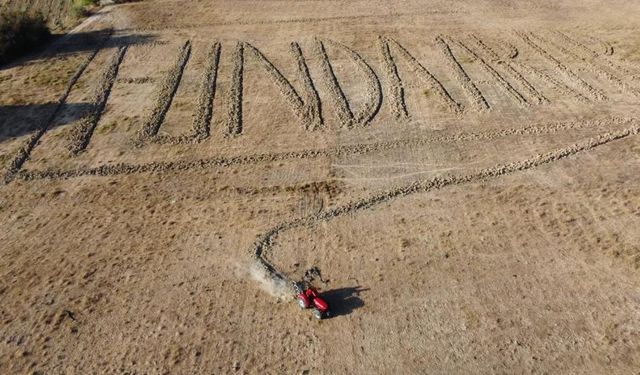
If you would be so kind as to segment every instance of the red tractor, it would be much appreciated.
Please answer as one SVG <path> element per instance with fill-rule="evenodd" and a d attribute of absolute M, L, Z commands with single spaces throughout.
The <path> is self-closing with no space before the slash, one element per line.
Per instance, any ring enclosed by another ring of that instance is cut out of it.
<path fill-rule="evenodd" d="M 322 298 L 320 296 L 317 290 L 305 283 L 299 283 L 294 283 L 294 288 L 296 292 L 296 298 L 301 309 L 313 308 L 313 314 L 316 319 L 322 319 L 330 316 L 329 304 Z"/>

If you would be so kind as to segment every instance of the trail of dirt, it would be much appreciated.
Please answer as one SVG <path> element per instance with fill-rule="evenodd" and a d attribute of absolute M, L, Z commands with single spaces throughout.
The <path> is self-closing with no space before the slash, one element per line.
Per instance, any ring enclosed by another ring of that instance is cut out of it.
<path fill-rule="evenodd" d="M 302 123 L 305 129 L 312 130 L 319 128 L 322 124 L 320 113 L 320 100 L 314 86 L 305 60 L 302 51 L 297 43 L 292 43 L 291 47 L 291 51 L 297 63 L 300 77 L 304 85 L 302 90 L 304 97 L 298 93 L 289 80 L 265 57 L 263 53 L 249 43 L 245 43 L 245 51 L 249 51 L 269 75 L 271 79 L 278 88 L 292 109 L 293 113 Z"/>
<path fill-rule="evenodd" d="M 516 56 L 508 56 L 503 59 L 490 47 L 481 39 L 474 34 L 470 34 L 470 38 L 479 46 L 484 53 L 488 55 L 489 59 L 504 67 L 508 74 L 526 90 L 529 96 L 533 98 L 537 104 L 548 104 L 550 101 L 524 77 L 521 73 L 517 71 L 511 59 Z"/>
<path fill-rule="evenodd" d="M 379 205 L 390 202 L 396 199 L 418 193 L 425 193 L 441 189 L 450 186 L 478 182 L 519 172 L 528 170 L 565 159 L 571 156 L 588 151 L 597 147 L 640 133 L 640 125 L 635 125 L 619 131 L 611 132 L 546 153 L 537 155 L 531 158 L 487 168 L 474 173 L 460 176 L 451 175 L 424 180 L 419 180 L 403 186 L 337 207 L 311 215 L 280 224 L 258 237 L 257 241 L 250 251 L 255 261 L 273 279 L 273 283 L 279 285 L 285 284 L 291 285 L 292 281 L 267 259 L 267 252 L 274 247 L 276 238 L 284 232 L 293 229 L 303 227 L 311 227 L 321 222 L 326 222 L 342 216 L 373 208 Z M 289 293 L 294 293 L 292 288 Z"/>
<path fill-rule="evenodd" d="M 580 77 L 568 67 L 553 56 L 538 44 L 531 39 L 535 36 L 531 33 L 524 33 L 518 32 L 517 35 L 530 47 L 542 57 L 547 60 L 550 64 L 554 66 L 557 71 L 562 74 L 570 80 L 576 83 L 576 85 L 582 89 L 585 95 L 589 96 L 592 100 L 607 100 L 607 96 L 599 89 L 595 88 Z"/>
<path fill-rule="evenodd" d="M 209 137 L 211 122 L 213 114 L 213 103 L 216 92 L 218 69 L 220 58 L 221 44 L 217 42 L 212 44 L 206 55 L 208 63 L 203 75 L 203 83 L 201 93 L 198 100 L 198 111 L 195 117 L 193 127 L 194 137 L 199 140 L 203 140 Z"/>
<path fill-rule="evenodd" d="M 343 44 L 326 39 L 326 43 L 342 50 L 347 53 L 366 76 L 365 90 L 367 99 L 363 107 L 360 111 L 355 112 L 350 120 L 353 126 L 365 126 L 370 123 L 379 111 L 382 104 L 382 89 L 380 81 L 372 68 L 357 52 Z M 350 105 L 347 100 L 347 105 L 351 113 Z"/>
<path fill-rule="evenodd" d="M 391 106 L 392 113 L 397 120 L 405 120 L 409 118 L 408 110 L 406 106 L 404 87 L 396 64 L 392 55 L 388 43 L 380 35 L 378 38 L 383 57 L 383 65 L 387 78 L 387 93 Z"/>
<path fill-rule="evenodd" d="M 243 130 L 242 116 L 243 96 L 244 55 L 244 43 L 238 42 L 233 53 L 234 66 L 231 86 L 230 91 L 230 101 L 227 110 L 227 118 L 229 119 L 227 123 L 228 132 L 227 134 L 231 136 L 236 136 L 241 134 Z"/>
<path fill-rule="evenodd" d="M 158 94 L 155 106 L 148 121 L 144 126 L 140 135 L 141 140 L 146 139 L 156 136 L 165 118 L 180 84 L 184 71 L 191 55 L 191 41 L 186 41 L 180 49 L 177 59 L 173 66 L 171 67 L 161 85 Z"/>
<path fill-rule="evenodd" d="M 90 111 L 73 130 L 70 136 L 70 142 L 68 146 L 69 150 L 72 154 L 76 155 L 86 149 L 105 108 L 113 86 L 116 80 L 120 66 L 125 56 L 127 50 L 126 46 L 118 48 L 104 72 L 100 82 L 96 89 L 92 107 Z"/>
<path fill-rule="evenodd" d="M 458 40 L 449 39 L 469 54 L 473 58 L 477 60 L 486 72 L 487 72 L 494 78 L 497 83 L 505 92 L 509 97 L 519 105 L 525 107 L 529 105 L 526 99 L 506 80 L 502 76 L 499 72 L 498 72 L 486 61 L 472 49 L 464 43 Z"/>
<path fill-rule="evenodd" d="M 454 113 L 460 113 L 464 111 L 464 106 L 456 101 L 445 88 L 442 83 L 413 56 L 399 43 L 393 39 L 384 37 L 384 41 L 387 47 L 391 52 L 390 45 L 393 45 L 400 53 L 408 64 L 412 71 L 416 73 L 421 80 L 434 90 L 438 97 L 447 109 Z M 397 71 L 397 67 L 395 64 L 393 59 L 387 61 L 387 63 L 393 64 L 393 68 Z M 400 106 L 406 106 L 403 97 L 398 97 L 402 100 Z M 398 83 L 403 83 L 400 79 Z"/>
<path fill-rule="evenodd" d="M 542 41 L 556 49 L 565 55 L 575 60 L 580 61 L 592 72 L 599 77 L 611 82 L 623 92 L 630 94 L 636 97 L 640 96 L 640 90 L 630 85 L 618 76 L 614 71 L 610 71 L 606 68 L 600 65 L 596 60 L 572 51 L 570 46 L 566 43 L 574 42 L 565 35 L 561 33 L 554 34 L 559 37 L 557 41 L 543 37 L 539 35 L 534 36 L 539 40 Z M 613 69 L 620 69 L 617 67 L 613 66 Z"/>
<path fill-rule="evenodd" d="M 444 55 L 445 62 L 453 72 L 456 79 L 459 82 L 472 105 L 473 108 L 477 111 L 485 111 L 490 109 L 490 106 L 486 99 L 466 72 L 463 67 L 453 53 L 449 45 L 445 40 L 445 36 L 438 36 L 436 39 L 436 43 Z"/>
<path fill-rule="evenodd" d="M 563 122 L 538 126 L 533 126 L 475 133 L 471 132 L 459 133 L 446 136 L 395 140 L 364 144 L 345 145 L 333 148 L 295 151 L 279 153 L 271 153 L 230 157 L 216 157 L 196 160 L 169 162 L 154 162 L 146 164 L 133 164 L 123 163 L 67 170 L 21 171 L 17 176 L 26 181 L 42 179 L 67 179 L 85 176 L 105 176 L 124 175 L 142 173 L 161 173 L 243 165 L 297 159 L 310 159 L 322 157 L 340 157 L 350 155 L 360 155 L 373 152 L 408 147 L 417 147 L 430 144 L 446 143 L 479 140 L 490 140 L 509 136 L 543 134 L 550 134 L 565 130 L 575 130 L 592 127 L 601 127 L 612 123 L 625 124 L 633 120 L 621 118 L 610 118 L 602 121 L 586 122 Z"/>
<path fill-rule="evenodd" d="M 73 88 L 87 68 L 97 55 L 112 34 L 110 32 L 89 55 L 83 64 L 80 65 L 69 81 L 66 89 L 59 99 L 55 107 L 47 118 L 35 133 L 29 137 L 25 143 L 18 151 L 8 168 L 4 178 L 4 182 L 8 183 L 12 181 L 16 174 L 27 160 L 32 151 L 42 137 L 47 131 L 65 104 Z"/>

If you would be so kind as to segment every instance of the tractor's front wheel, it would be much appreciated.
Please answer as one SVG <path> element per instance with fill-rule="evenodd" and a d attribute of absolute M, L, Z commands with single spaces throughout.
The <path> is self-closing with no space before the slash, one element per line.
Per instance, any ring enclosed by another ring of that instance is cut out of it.
<path fill-rule="evenodd" d="M 302 310 L 308 308 L 308 304 L 306 300 L 304 298 L 298 297 L 298 304 Z"/>
<path fill-rule="evenodd" d="M 321 320 L 323 316 L 322 312 L 319 309 L 315 308 L 313 310 L 313 314 L 316 319 Z"/>

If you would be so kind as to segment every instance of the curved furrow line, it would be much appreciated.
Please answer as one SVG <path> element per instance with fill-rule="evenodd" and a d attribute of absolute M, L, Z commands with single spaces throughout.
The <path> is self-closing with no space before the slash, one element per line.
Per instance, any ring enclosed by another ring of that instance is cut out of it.
<path fill-rule="evenodd" d="M 546 153 L 522 160 L 498 165 L 461 176 L 452 175 L 416 181 L 406 185 L 361 199 L 321 212 L 280 224 L 260 236 L 250 250 L 252 256 L 256 263 L 264 269 L 267 274 L 277 281 L 284 281 L 290 284 L 291 280 L 273 264 L 267 259 L 267 252 L 274 247 L 276 238 L 285 231 L 306 227 L 312 227 L 320 223 L 373 208 L 400 198 L 419 193 L 424 193 L 439 190 L 446 187 L 478 182 L 532 169 L 547 164 L 555 162 L 629 136 L 636 135 L 640 132 L 640 125 L 635 125 L 623 130 L 611 132 Z"/>
<path fill-rule="evenodd" d="M 351 109 L 345 94 L 335 74 L 333 67 L 329 58 L 323 41 L 317 39 L 317 52 L 320 57 L 322 67 L 322 71 L 326 81 L 326 84 L 331 95 L 331 98 L 336 108 L 338 119 L 340 120 L 341 126 L 348 128 L 352 128 L 354 124 L 354 115 Z"/>
<path fill-rule="evenodd" d="M 476 59 L 487 73 L 492 76 L 497 83 L 515 102 L 521 106 L 525 107 L 529 105 L 526 99 L 505 79 L 494 68 L 472 49 L 464 43 L 457 40 L 453 40 L 453 42 L 469 54 L 472 58 Z"/>
<path fill-rule="evenodd" d="M 585 53 L 590 55 L 594 57 L 609 56 L 613 55 L 614 51 L 613 46 L 609 43 L 603 40 L 597 38 L 593 36 L 587 36 L 586 38 L 597 44 L 600 44 L 602 48 L 602 52 L 598 52 L 598 51 L 587 46 L 576 37 L 571 37 L 565 33 L 560 31 L 555 31 L 556 34 L 564 38 L 568 42 L 572 44 Z M 624 73 L 630 73 L 629 71 Z"/>
<path fill-rule="evenodd" d="M 362 56 L 352 49 L 338 42 L 330 40 L 326 40 L 327 43 L 342 50 L 348 54 L 365 74 L 366 78 L 366 90 L 365 90 L 367 99 L 363 108 L 354 114 L 354 125 L 361 126 L 366 126 L 377 114 L 382 104 L 382 87 L 380 81 L 371 66 L 366 62 Z"/>

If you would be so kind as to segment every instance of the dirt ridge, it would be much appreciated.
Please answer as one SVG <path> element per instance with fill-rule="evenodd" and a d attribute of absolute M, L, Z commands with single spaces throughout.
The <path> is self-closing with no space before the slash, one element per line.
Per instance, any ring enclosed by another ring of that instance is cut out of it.
<path fill-rule="evenodd" d="M 497 139 L 502 137 L 539 134 L 550 134 L 565 130 L 577 130 L 586 128 L 607 126 L 613 123 L 620 125 L 626 125 L 634 120 L 622 118 L 609 118 L 599 121 L 578 122 L 572 121 L 547 124 L 540 126 L 532 126 L 485 132 L 465 132 L 437 137 L 413 138 L 362 144 L 343 145 L 334 148 L 320 149 L 311 149 L 278 153 L 271 153 L 226 157 L 214 157 L 205 159 L 170 162 L 154 162 L 146 164 L 132 164 L 126 163 L 112 164 L 68 170 L 60 170 L 50 169 L 39 171 L 20 171 L 18 178 L 27 181 L 45 179 L 68 179 L 86 176 L 108 176 L 147 173 L 160 173 L 235 166 L 295 159 L 312 159 L 322 157 L 341 157 L 351 155 L 363 155 L 368 153 L 407 147 L 418 147 L 435 143 L 446 143 Z"/>
<path fill-rule="evenodd" d="M 444 58 L 445 63 L 454 74 L 455 79 L 459 82 L 469 100 L 472 104 L 472 108 L 480 112 L 490 110 L 490 106 L 486 99 L 465 70 L 453 53 L 450 46 L 445 39 L 445 35 L 436 36 L 436 44 L 440 49 Z"/>
<path fill-rule="evenodd" d="M 243 86 L 244 64 L 244 43 L 238 42 L 234 50 L 233 55 L 234 66 L 230 91 L 230 99 L 227 110 L 227 129 L 228 127 L 227 134 L 230 136 L 235 136 L 240 135 L 243 131 L 242 115 L 243 97 Z"/>
<path fill-rule="evenodd" d="M 85 150 L 89 144 L 94 131 L 103 113 L 115 82 L 119 71 L 120 66 L 124 58 L 128 48 L 126 45 L 117 49 L 103 73 L 99 83 L 95 90 L 93 102 L 91 110 L 85 115 L 71 133 L 68 148 L 72 155 L 76 155 Z"/>
<path fill-rule="evenodd" d="M 458 40 L 450 39 L 454 43 L 467 52 L 469 56 L 477 60 L 485 71 L 491 76 L 493 77 L 496 82 L 511 99 L 517 104 L 523 107 L 529 106 L 528 100 L 514 87 L 497 71 L 493 67 L 471 48 L 463 42 Z"/>
<path fill-rule="evenodd" d="M 537 89 L 516 69 L 512 60 L 515 56 L 510 55 L 503 59 L 490 47 L 481 39 L 474 34 L 470 34 L 469 36 L 474 43 L 480 47 L 480 48 L 488 57 L 492 61 L 503 67 L 506 72 L 517 82 L 525 89 L 530 97 L 535 100 L 536 104 L 547 104 L 551 102 Z"/>
<path fill-rule="evenodd" d="M 191 55 L 191 43 L 188 39 L 181 47 L 174 65 L 170 68 L 161 84 L 158 92 L 155 106 L 152 111 L 148 121 L 144 126 L 140 135 L 141 140 L 152 138 L 157 135 L 160 128 L 163 123 L 180 84 L 185 69 Z"/>
<path fill-rule="evenodd" d="M 464 111 L 464 106 L 456 101 L 446 89 L 442 83 L 413 56 L 398 42 L 393 39 L 388 37 L 384 37 L 384 41 L 388 44 L 393 44 L 395 47 L 405 59 L 412 71 L 417 74 L 420 79 L 434 90 L 444 106 L 454 113 L 459 114 Z M 392 58 L 389 62 L 394 65 L 394 69 L 398 70 Z M 403 99 L 402 105 L 406 106 Z"/>
<path fill-rule="evenodd" d="M 560 73 L 577 84 L 590 99 L 601 101 L 608 100 L 607 96 L 600 90 L 595 88 L 580 77 L 572 70 L 553 56 L 538 44 L 531 39 L 536 37 L 532 33 L 516 32 L 517 36 L 526 43 L 529 47 L 546 60 Z"/>
<path fill-rule="evenodd" d="M 29 137 L 17 152 L 15 157 L 11 162 L 5 174 L 4 179 L 5 184 L 11 182 L 22 167 L 29 157 L 32 151 L 42 137 L 47 131 L 65 104 L 72 90 L 82 75 L 112 35 L 112 31 L 109 31 L 102 41 L 99 44 L 90 54 L 87 58 L 78 68 L 74 74 L 70 79 L 65 90 L 58 100 L 57 104 L 51 113 L 34 134 Z"/>
<path fill-rule="evenodd" d="M 416 181 L 388 191 L 347 203 L 341 206 L 279 224 L 260 236 L 250 250 L 251 255 L 255 262 L 269 275 L 276 281 L 283 281 L 291 285 L 291 280 L 280 270 L 268 260 L 267 253 L 275 244 L 275 239 L 284 231 L 302 227 L 311 227 L 321 222 L 326 222 L 339 217 L 369 209 L 382 204 L 390 202 L 398 198 L 407 196 L 417 193 L 424 193 L 441 189 L 450 186 L 483 181 L 494 178 L 532 169 L 543 165 L 552 163 L 615 141 L 640 133 L 640 125 L 636 125 L 614 132 L 608 132 L 580 142 L 542 154 L 538 154 L 533 157 L 509 163 L 496 165 L 476 172 L 460 176 L 451 175 Z"/>

